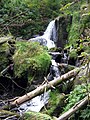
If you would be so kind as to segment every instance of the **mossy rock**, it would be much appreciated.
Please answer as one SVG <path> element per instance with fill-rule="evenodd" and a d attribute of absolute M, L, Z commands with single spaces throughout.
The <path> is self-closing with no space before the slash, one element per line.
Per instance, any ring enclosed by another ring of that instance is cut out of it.
<path fill-rule="evenodd" d="M 16 44 L 16 51 L 13 57 L 14 63 L 14 70 L 15 76 L 22 77 L 20 76 L 25 75 L 26 71 L 28 74 L 28 79 L 31 80 L 33 76 L 45 75 L 46 74 L 50 64 L 51 58 L 46 49 L 38 43 L 36 42 L 21 41 L 17 41 Z"/>
<path fill-rule="evenodd" d="M 23 117 L 24 120 L 53 120 L 49 115 L 40 113 L 41 112 L 35 112 L 29 111 L 31 112 L 26 112 Z"/>
<path fill-rule="evenodd" d="M 81 38 L 82 34 L 84 37 L 90 37 L 90 33 L 89 35 L 90 32 L 85 33 L 85 30 L 90 28 L 90 21 L 89 23 L 90 19 L 90 11 L 89 7 L 90 9 L 90 4 L 87 4 L 86 1 L 82 0 L 83 1 L 74 2 L 76 3 L 71 2 L 67 4 L 63 7 L 60 9 L 63 13 L 64 11 L 64 14 L 69 15 L 73 16 L 72 17 L 72 23 L 68 25 L 67 30 L 68 34 L 68 38 L 70 46 L 72 43 L 74 47 L 76 45 L 76 41 Z"/>
<path fill-rule="evenodd" d="M 0 110 L 0 120 L 6 119 L 10 119 L 8 118 L 12 119 L 16 119 L 20 118 L 20 115 L 16 113 L 5 110 Z"/>
<path fill-rule="evenodd" d="M 0 72 L 7 67 L 8 63 L 7 53 L 9 49 L 8 45 L 9 44 L 5 43 L 1 45 L 0 46 Z"/>

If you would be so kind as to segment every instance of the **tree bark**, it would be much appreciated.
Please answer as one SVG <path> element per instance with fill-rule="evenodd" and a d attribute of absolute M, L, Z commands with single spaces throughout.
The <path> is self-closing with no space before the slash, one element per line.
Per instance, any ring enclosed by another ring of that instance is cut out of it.
<path fill-rule="evenodd" d="M 64 63 L 58 63 L 58 67 L 61 68 L 67 68 L 69 71 L 74 69 L 78 67 L 71 65 Z"/>
<path fill-rule="evenodd" d="M 11 36 L 9 37 L 1 37 L 0 40 L 0 45 L 1 45 L 7 42 L 8 41 L 12 41 L 10 40 L 14 37 Z"/>
<path fill-rule="evenodd" d="M 74 105 L 73 107 L 63 114 L 58 118 L 56 119 L 59 120 L 66 120 L 67 119 L 78 110 L 84 105 L 87 103 L 88 103 L 88 96 L 86 96 L 86 97 Z M 90 96 L 90 95 L 89 94 L 89 96 Z"/>
<path fill-rule="evenodd" d="M 80 68 L 75 68 L 77 69 L 72 70 L 65 74 L 60 77 L 57 78 L 49 82 L 44 84 L 45 85 L 41 85 L 34 90 L 18 98 L 14 101 L 10 102 L 9 107 L 10 108 L 12 108 L 25 102 L 33 98 L 38 95 L 39 95 L 45 91 L 45 88 L 47 90 L 53 87 L 54 86 L 58 85 L 59 84 L 63 81 L 67 81 L 66 80 L 71 78 L 72 77 L 76 76 L 80 70 Z M 5 109 L 8 109 L 6 106 Z"/>

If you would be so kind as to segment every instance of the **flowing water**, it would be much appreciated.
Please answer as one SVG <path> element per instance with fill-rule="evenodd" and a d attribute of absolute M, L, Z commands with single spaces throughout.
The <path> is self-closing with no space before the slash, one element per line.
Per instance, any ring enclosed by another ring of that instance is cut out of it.
<path fill-rule="evenodd" d="M 20 107 L 18 108 L 18 112 L 19 111 L 21 115 L 25 112 L 30 111 L 28 110 L 38 112 L 48 103 L 50 90 L 46 92 L 38 96 L 37 96 L 29 101 L 26 102 L 20 105 Z M 56 62 L 54 62 L 56 61 L 52 59 L 51 62 L 52 63 L 51 66 L 50 76 L 46 78 L 49 80 L 49 81 L 54 79 L 60 76 L 60 74 L 58 66 Z"/>
<path fill-rule="evenodd" d="M 48 91 L 44 93 L 39 96 L 38 96 L 27 102 L 22 104 L 18 109 L 20 113 L 21 114 L 25 112 L 30 110 L 32 111 L 39 112 L 45 104 L 47 104 L 49 99 L 49 95 L 50 91 Z M 41 42 L 39 43 L 41 44 L 48 47 L 48 49 L 51 48 L 55 47 L 55 43 L 54 43 L 56 40 L 56 31 L 55 24 L 55 20 L 54 20 L 50 22 L 46 30 L 42 36 L 39 36 L 35 38 L 30 39 L 30 40 L 35 41 Z M 54 59 L 52 59 L 51 62 L 51 71 L 50 76 L 52 76 L 52 79 L 49 80 L 52 80 L 60 76 L 60 72 L 59 71 L 58 66 Z"/>
<path fill-rule="evenodd" d="M 38 41 L 40 44 L 48 47 L 48 49 L 55 47 L 55 43 L 53 42 L 56 42 L 56 38 L 57 40 L 56 35 L 57 37 L 56 32 L 57 34 L 55 24 L 55 20 L 52 20 L 47 27 L 47 28 L 42 36 L 37 36 L 36 38 L 32 38 L 28 41 Z"/>
<path fill-rule="evenodd" d="M 20 106 L 18 109 L 18 111 L 19 111 L 21 115 L 25 112 L 30 111 L 28 110 L 32 111 L 39 112 L 44 105 L 48 103 L 50 90 L 42 94 L 41 95 L 34 98 L 29 101 L 24 103 L 21 105 Z"/>

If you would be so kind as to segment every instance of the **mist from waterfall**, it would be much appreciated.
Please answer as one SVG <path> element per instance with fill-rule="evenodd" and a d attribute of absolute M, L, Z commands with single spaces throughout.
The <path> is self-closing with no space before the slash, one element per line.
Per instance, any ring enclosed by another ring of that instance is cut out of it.
<path fill-rule="evenodd" d="M 30 41 L 38 41 L 40 44 L 48 47 L 48 49 L 55 47 L 55 43 L 54 43 L 56 40 L 56 35 L 57 37 L 56 33 L 55 20 L 52 20 L 47 27 L 47 28 L 42 36 L 39 36 L 35 38 L 31 38 Z"/>

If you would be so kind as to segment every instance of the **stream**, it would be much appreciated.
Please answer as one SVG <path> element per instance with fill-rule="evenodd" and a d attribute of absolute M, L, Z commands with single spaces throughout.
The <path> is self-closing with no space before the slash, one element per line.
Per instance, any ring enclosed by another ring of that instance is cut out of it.
<path fill-rule="evenodd" d="M 25 112 L 29 111 L 29 110 L 37 112 L 39 112 L 45 105 L 46 104 L 48 103 L 50 90 L 44 93 L 39 96 L 38 96 L 27 102 L 20 105 L 19 109 L 18 107 L 18 111 L 19 111 L 21 115 Z M 36 38 L 31 38 L 30 40 L 34 41 L 38 41 L 40 44 L 48 47 L 48 49 L 53 48 L 55 47 L 55 43 L 54 43 L 56 40 L 56 31 L 55 24 L 55 20 L 51 21 L 47 27 L 47 28 L 42 36 L 34 37 Z M 56 63 L 54 58 L 55 58 L 54 54 L 52 54 L 52 58 L 53 58 L 51 61 L 50 74 L 49 72 L 48 78 L 47 76 L 48 81 L 53 80 L 55 78 L 59 77 L 60 75 L 60 71 L 59 71 L 57 63 Z"/>
<path fill-rule="evenodd" d="M 30 110 L 31 111 L 39 112 L 44 106 L 48 103 L 50 90 L 46 92 L 45 92 L 39 96 L 37 96 L 29 101 L 26 102 L 22 104 L 18 107 L 17 108 L 18 113 L 22 116 L 23 114 L 24 113 Z M 57 40 L 57 33 L 55 25 L 55 20 L 52 20 L 47 27 L 47 28 L 42 36 L 34 37 L 36 38 L 32 38 L 28 41 L 36 41 L 40 43 L 42 45 L 47 46 L 48 49 L 53 48 L 56 46 L 55 43 Z M 56 57 L 61 53 L 57 52 L 51 52 L 49 53 L 52 57 L 50 71 L 47 77 L 47 80 L 50 81 L 60 76 L 61 76 L 61 74 L 58 67 L 56 60 L 55 62 Z M 64 62 L 67 58 L 66 54 L 64 54 L 63 59 L 65 60 L 63 60 Z M 14 108 L 13 110 L 15 110 Z"/>

